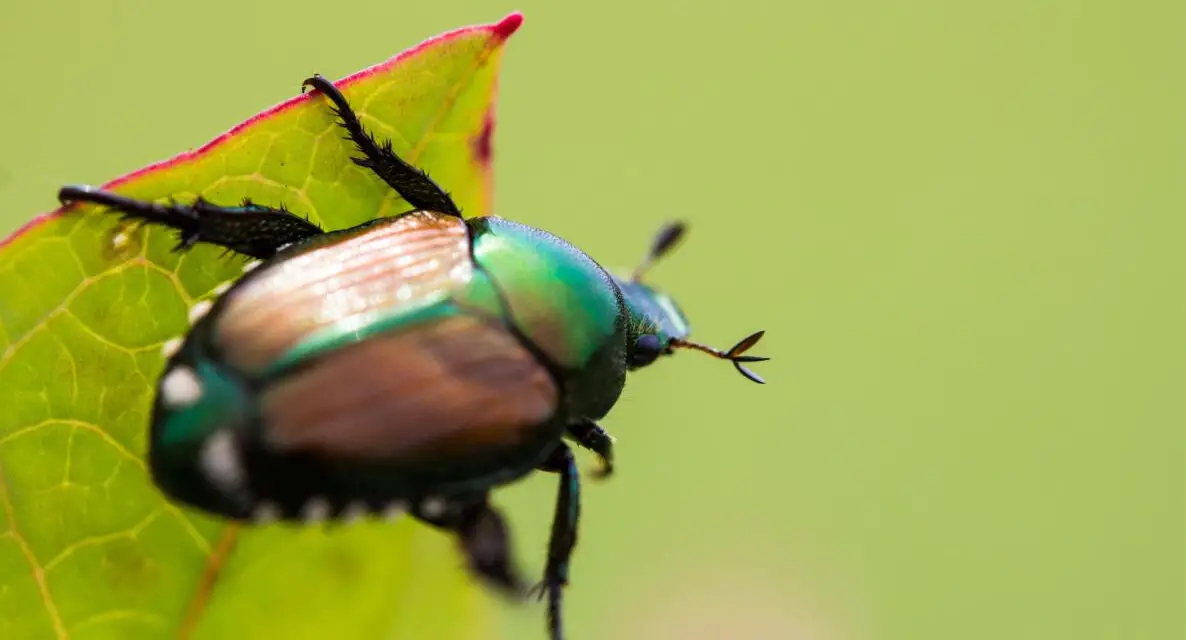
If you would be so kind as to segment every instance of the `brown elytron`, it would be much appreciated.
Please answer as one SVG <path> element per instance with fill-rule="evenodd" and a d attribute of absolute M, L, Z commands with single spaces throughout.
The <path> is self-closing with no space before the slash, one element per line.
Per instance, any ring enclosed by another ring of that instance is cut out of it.
<path fill-rule="evenodd" d="M 312 451 L 335 457 L 365 457 L 420 460 L 519 444 L 554 413 L 558 399 L 557 388 L 549 372 L 498 323 L 464 314 L 406 327 L 399 332 L 336 350 L 311 365 L 271 386 L 260 399 L 269 442 L 279 449 Z"/>
<path fill-rule="evenodd" d="M 335 330 L 344 334 L 373 325 L 377 319 L 396 310 L 405 311 L 411 305 L 429 304 L 470 282 L 473 272 L 465 223 L 456 217 L 428 212 L 415 212 L 313 245 L 307 251 L 271 265 L 229 293 L 225 308 L 218 321 L 215 338 L 232 366 L 256 372 L 274 363 L 289 349 L 321 330 Z"/>

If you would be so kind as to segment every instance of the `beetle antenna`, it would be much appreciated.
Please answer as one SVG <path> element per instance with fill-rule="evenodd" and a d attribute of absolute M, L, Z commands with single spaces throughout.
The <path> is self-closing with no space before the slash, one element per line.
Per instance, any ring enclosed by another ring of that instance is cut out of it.
<path fill-rule="evenodd" d="M 742 364 L 770 360 L 769 357 L 742 355 L 755 345 L 764 336 L 764 331 L 758 331 L 742 339 L 727 351 L 723 351 L 707 345 L 680 339 L 673 339 L 670 343 L 672 347 L 689 349 L 706 353 L 714 357 L 732 362 L 738 372 L 751 381 L 761 384 L 766 383 L 763 379 Z"/>
<path fill-rule="evenodd" d="M 650 269 L 653 264 L 673 249 L 685 233 L 687 228 L 685 223 L 678 221 L 665 224 L 654 237 L 649 253 L 634 271 L 631 277 L 631 282 L 639 282 L 644 274 Z"/>

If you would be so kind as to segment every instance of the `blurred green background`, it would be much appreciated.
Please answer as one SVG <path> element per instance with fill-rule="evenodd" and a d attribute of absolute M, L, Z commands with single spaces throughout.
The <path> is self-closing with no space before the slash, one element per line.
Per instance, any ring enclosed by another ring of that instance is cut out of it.
<path fill-rule="evenodd" d="M 447 29 L 523 10 L 527 20 L 504 57 L 496 146 L 497 213 L 567 236 L 612 268 L 631 268 L 660 222 L 678 215 L 693 224 L 688 241 L 651 278 L 678 296 L 701 339 L 724 347 L 751 330 L 765 327 L 766 388 L 748 384 L 722 363 L 686 354 L 636 376 L 606 425 L 618 438 L 619 474 L 607 484 L 587 483 L 582 534 L 568 600 L 571 638 L 1068 639 L 1186 637 L 1186 106 L 1186 7 L 1180 3 L 869 1 L 839 3 L 556 1 L 350 2 L 211 0 L 193 3 L 99 0 L 34 3 L 0 0 L 0 233 L 53 206 L 56 187 L 66 182 L 98 183 L 202 143 L 246 117 L 293 94 L 311 71 L 339 78 Z M 514 521 L 521 560 L 540 570 L 556 480 L 543 475 L 500 494 Z M 504 637 L 543 638 L 542 607 L 506 609 Z"/>

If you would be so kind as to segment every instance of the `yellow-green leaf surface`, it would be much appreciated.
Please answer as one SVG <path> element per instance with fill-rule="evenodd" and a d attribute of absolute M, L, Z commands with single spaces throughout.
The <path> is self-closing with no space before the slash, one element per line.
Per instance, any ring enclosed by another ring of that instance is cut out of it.
<path fill-rule="evenodd" d="M 41 215 L 0 247 L 0 638 L 446 638 L 479 637 L 489 621 L 482 611 L 485 595 L 467 576 L 449 538 L 414 522 L 356 524 L 333 529 L 287 527 L 239 528 L 168 503 L 149 481 L 144 460 L 152 384 L 162 368 L 161 344 L 187 330 L 187 310 L 221 283 L 239 277 L 243 262 L 203 245 L 183 255 L 172 253 L 172 234 L 120 224 L 116 217 L 88 207 Z M 236 203 L 246 197 L 271 205 L 284 205 L 329 229 L 346 227 L 407 208 L 382 182 L 349 161 L 353 151 L 334 124 L 322 95 L 299 95 L 300 78 L 293 78 L 294 98 L 251 119 L 203 147 L 113 181 L 106 188 L 140 198 L 189 200 L 198 195 L 217 202 Z M 499 22 L 446 33 L 338 83 L 365 125 L 448 189 L 468 216 L 487 213 L 491 206 L 489 154 L 497 69 L 503 43 L 522 21 L 516 13 Z"/>

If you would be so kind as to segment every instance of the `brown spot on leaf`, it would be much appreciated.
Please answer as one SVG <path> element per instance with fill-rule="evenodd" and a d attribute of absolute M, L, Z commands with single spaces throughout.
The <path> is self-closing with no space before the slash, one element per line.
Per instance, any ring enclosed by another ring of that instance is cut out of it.
<path fill-rule="evenodd" d="M 141 225 L 132 221 L 120 221 L 115 225 L 104 235 L 105 243 L 100 249 L 104 258 L 112 262 L 124 262 L 139 254 L 142 249 L 145 232 Z"/>
<path fill-rule="evenodd" d="M 487 165 L 491 162 L 493 154 L 492 142 L 492 138 L 494 126 L 494 120 L 493 113 L 488 111 L 484 120 L 483 125 L 480 131 L 471 141 L 471 146 L 476 160 L 482 165 Z"/>

